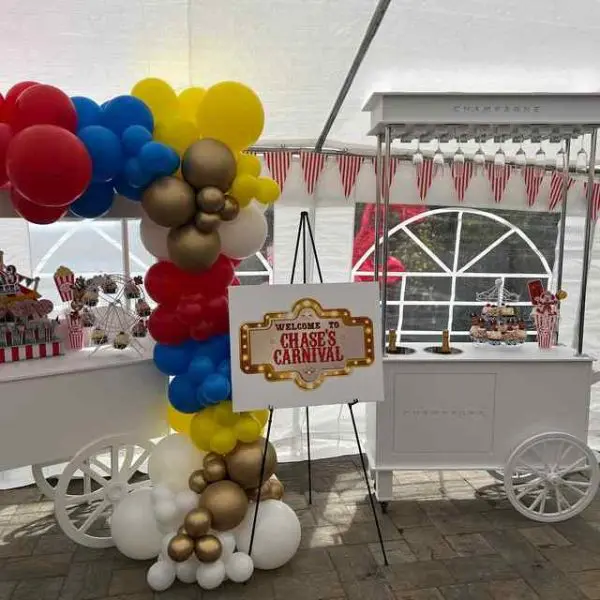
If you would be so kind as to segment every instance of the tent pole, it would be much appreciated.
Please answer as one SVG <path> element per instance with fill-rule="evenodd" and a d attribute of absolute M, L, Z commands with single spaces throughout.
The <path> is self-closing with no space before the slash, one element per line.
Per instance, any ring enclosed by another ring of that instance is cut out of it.
<path fill-rule="evenodd" d="M 577 351 L 580 356 L 583 352 L 583 345 L 586 303 L 587 288 L 592 248 L 594 227 L 595 225 L 593 218 L 594 214 L 593 197 L 593 191 L 596 160 L 598 130 L 595 128 L 591 134 L 591 143 L 588 176 L 586 199 L 586 204 L 587 210 L 586 214 L 584 248 L 579 307 L 578 322 Z"/>
<path fill-rule="evenodd" d="M 561 195 L 561 218 L 559 224 L 559 246 L 557 272 L 557 277 L 556 292 L 562 289 L 564 261 L 565 240 L 567 212 L 567 199 L 569 187 L 569 165 L 571 141 L 568 137 L 565 144 L 565 162 L 563 170 L 563 175 Z"/>
<path fill-rule="evenodd" d="M 389 248 L 388 244 L 389 224 L 390 182 L 389 180 L 392 134 L 392 128 L 388 125 L 385 129 L 385 140 L 384 155 L 382 163 L 381 178 L 384 205 L 383 224 L 382 278 L 381 289 L 381 309 L 382 329 L 381 333 L 382 339 L 382 353 L 386 354 L 386 347 L 387 337 L 386 330 L 387 316 L 388 264 Z"/>
<path fill-rule="evenodd" d="M 380 252 L 379 242 L 381 235 L 381 188 L 382 160 L 382 146 L 383 136 L 380 134 L 377 135 L 377 142 L 375 164 L 376 183 L 375 198 L 375 205 L 376 209 L 375 214 L 375 236 L 374 259 L 374 280 L 378 282 L 379 278 Z"/>
<path fill-rule="evenodd" d="M 327 119 L 322 131 L 317 140 L 315 147 L 315 152 L 320 152 L 324 145 L 327 137 L 340 111 L 344 101 L 351 87 L 357 73 L 379 28 L 379 27 L 392 0 L 379 0 L 357 52 Z"/>

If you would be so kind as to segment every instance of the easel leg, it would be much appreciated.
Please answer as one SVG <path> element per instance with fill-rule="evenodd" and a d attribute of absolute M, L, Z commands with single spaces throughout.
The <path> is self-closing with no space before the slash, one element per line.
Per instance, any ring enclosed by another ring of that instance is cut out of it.
<path fill-rule="evenodd" d="M 310 425 L 309 411 L 309 407 L 307 405 L 305 408 L 306 425 L 307 445 L 307 456 L 308 478 L 308 504 L 312 506 L 312 478 L 311 455 Z"/>
<path fill-rule="evenodd" d="M 376 510 L 375 503 L 370 483 L 365 460 L 363 454 L 358 431 L 353 410 L 353 406 L 358 403 L 358 400 L 354 400 L 348 403 L 351 418 L 357 445 L 362 468 L 368 493 L 369 500 L 371 507 L 373 516 L 377 531 L 379 541 L 385 566 L 389 565 L 386 552 L 380 525 Z"/>
<path fill-rule="evenodd" d="M 249 546 L 248 555 L 251 556 L 253 547 L 258 514 L 261 497 L 261 489 L 266 467 L 266 455 L 271 431 L 273 416 L 273 407 L 269 407 L 269 416 L 266 436 L 265 439 L 265 445 L 262 457 L 259 482 L 258 483 L 258 490 L 256 500 L 255 509 Z"/>

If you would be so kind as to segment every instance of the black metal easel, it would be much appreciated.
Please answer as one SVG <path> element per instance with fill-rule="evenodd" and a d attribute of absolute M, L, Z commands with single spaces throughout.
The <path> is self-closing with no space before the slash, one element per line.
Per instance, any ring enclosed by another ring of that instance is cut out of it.
<path fill-rule="evenodd" d="M 310 250 L 313 256 L 318 275 L 319 283 L 324 283 L 308 212 L 302 211 L 300 217 L 296 240 L 290 283 L 294 285 L 300 245 L 302 245 L 303 276 L 302 283 L 307 284 L 307 240 L 310 244 Z M 366 465 L 363 454 L 353 408 L 359 402 L 358 398 L 347 403 L 350 414 L 364 477 L 368 492 L 369 499 L 385 565 L 389 565 L 379 521 L 377 514 Z M 310 435 L 309 406 L 305 407 L 307 439 L 308 496 L 308 502 L 312 505 L 312 477 Z M 263 454 L 260 473 L 260 482 L 263 481 L 266 466 L 266 450 L 270 437 L 274 408 L 269 406 L 269 416 L 265 441 L 265 450 Z M 248 554 L 251 556 L 261 495 L 259 485 L 251 534 Z"/>

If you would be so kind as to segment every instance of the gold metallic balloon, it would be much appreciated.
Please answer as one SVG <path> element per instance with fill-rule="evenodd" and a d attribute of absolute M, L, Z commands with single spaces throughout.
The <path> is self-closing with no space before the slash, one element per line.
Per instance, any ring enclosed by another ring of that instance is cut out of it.
<path fill-rule="evenodd" d="M 226 531 L 238 526 L 244 518 L 248 507 L 248 499 L 244 490 L 237 484 L 228 480 L 224 480 L 212 484 L 208 486 L 200 498 L 200 505 L 208 511 L 212 517 L 212 528 L 218 531 Z"/>
<path fill-rule="evenodd" d="M 209 269 L 216 261 L 219 255 L 221 247 L 220 240 L 218 233 L 201 233 L 192 223 L 175 229 L 171 229 L 167 237 L 167 248 L 170 260 L 178 267 L 183 270 L 193 272 L 201 272 Z"/>
<path fill-rule="evenodd" d="M 189 512 L 184 519 L 184 527 L 188 535 L 192 538 L 197 539 L 207 534 L 211 527 L 212 521 L 210 512 L 204 508 L 195 509 Z"/>
<path fill-rule="evenodd" d="M 193 188 L 185 182 L 175 177 L 168 176 L 157 179 L 144 191 L 142 198 L 142 205 L 145 211 L 153 222 L 164 227 L 178 227 L 190 221 L 194 216 L 196 212 L 195 194 Z"/>
<path fill-rule="evenodd" d="M 214 562 L 220 558 L 222 553 L 222 545 L 219 539 L 213 535 L 206 535 L 196 540 L 194 549 L 196 556 L 200 562 L 206 563 L 210 563 Z"/>
<path fill-rule="evenodd" d="M 201 494 L 204 490 L 208 484 L 205 478 L 202 470 L 195 470 L 190 476 L 188 481 L 190 489 L 196 493 Z"/>
<path fill-rule="evenodd" d="M 225 144 L 213 139 L 206 138 L 196 142 L 189 147 L 183 156 L 182 165 L 182 175 L 187 182 L 198 190 L 209 186 L 218 188 L 223 192 L 227 192 L 235 178 L 237 167 L 234 155 Z"/>
<path fill-rule="evenodd" d="M 226 196 L 224 205 L 220 212 L 220 216 L 222 221 L 231 221 L 235 219 L 238 215 L 240 211 L 240 206 L 236 199 L 231 196 Z"/>
<path fill-rule="evenodd" d="M 217 213 L 225 206 L 225 195 L 221 190 L 215 187 L 209 186 L 201 189 L 196 196 L 196 202 L 199 209 L 204 212 L 209 213 Z"/>
<path fill-rule="evenodd" d="M 183 525 L 178 528 L 177 533 L 180 535 L 184 535 L 189 537 L 189 536 L 184 526 Z"/>
<path fill-rule="evenodd" d="M 183 562 L 189 558 L 194 551 L 194 542 L 188 535 L 178 534 L 170 540 L 168 547 L 168 554 L 171 559 L 176 562 Z"/>
<path fill-rule="evenodd" d="M 225 479 L 227 476 L 227 470 L 226 465 L 224 460 L 219 461 L 215 460 L 208 463 L 204 468 L 204 473 L 206 480 L 210 483 L 216 482 Z"/>
<path fill-rule="evenodd" d="M 219 214 L 214 213 L 198 212 L 195 217 L 195 225 L 198 230 L 203 233 L 210 233 L 217 230 L 221 222 L 221 218 Z"/>
<path fill-rule="evenodd" d="M 218 454 L 213 452 L 209 452 L 204 456 L 203 461 L 203 466 L 206 467 L 210 462 L 215 461 L 222 461 L 223 457 L 222 456 Z"/>
<path fill-rule="evenodd" d="M 284 486 L 277 478 L 273 478 L 269 481 L 270 483 L 270 493 L 271 499 L 278 500 L 282 500 L 285 491 Z"/>
<path fill-rule="evenodd" d="M 245 489 L 249 489 L 256 488 L 274 474 L 277 466 L 277 456 L 273 445 L 269 442 L 267 446 L 263 482 L 260 481 L 261 466 L 265 444 L 265 438 L 260 438 L 255 442 L 238 444 L 234 451 L 226 456 L 226 461 L 229 478 L 239 484 Z"/>

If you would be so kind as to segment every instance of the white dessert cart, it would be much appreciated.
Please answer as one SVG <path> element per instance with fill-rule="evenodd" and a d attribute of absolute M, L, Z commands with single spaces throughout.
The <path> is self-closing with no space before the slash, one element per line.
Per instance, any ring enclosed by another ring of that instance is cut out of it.
<path fill-rule="evenodd" d="M 425 351 L 428 344 L 403 344 L 405 354 L 389 355 L 383 338 L 386 402 L 367 405 L 367 453 L 378 500 L 384 509 L 393 498 L 392 475 L 395 469 L 484 469 L 493 471 L 503 480 L 507 495 L 514 508 L 532 520 L 547 522 L 563 521 L 581 512 L 593 500 L 600 482 L 600 469 L 594 452 L 587 446 L 590 387 L 597 378 L 592 369 L 592 359 L 582 353 L 587 282 L 594 225 L 592 199 L 594 167 L 588 167 L 587 208 L 582 277 L 578 317 L 576 350 L 562 345 L 542 352 L 534 342 L 515 347 L 454 344 L 456 353 L 443 355 Z M 552 95 L 515 95 L 411 94 L 374 94 L 364 108 L 371 113 L 371 134 L 377 136 L 378 159 L 384 168 L 378 170 L 376 203 L 383 206 L 383 218 L 376 221 L 375 274 L 381 264 L 382 331 L 386 331 L 389 212 L 389 187 L 381 184 L 388 179 L 392 141 L 473 140 L 477 142 L 531 139 L 564 141 L 568 157 L 571 138 L 590 135 L 589 165 L 595 165 L 597 134 L 600 123 L 600 94 Z M 568 177 L 564 177 L 556 289 L 561 289 Z"/>
<path fill-rule="evenodd" d="M 89 547 L 107 547 L 113 544 L 106 521 L 107 509 L 121 500 L 130 490 L 147 482 L 135 481 L 137 472 L 145 463 L 153 446 L 151 441 L 168 433 L 165 416 L 167 378 L 155 368 L 152 358 L 153 343 L 144 339 L 142 351 L 108 349 L 91 357 L 92 347 L 60 357 L 11 363 L 0 366 L 0 420 L 2 427 L 0 438 L 0 471 L 33 465 L 33 477 L 41 492 L 54 501 L 57 521 L 66 534 L 76 542 Z M 60 474 L 56 487 L 52 487 L 46 478 L 58 470 Z"/>

